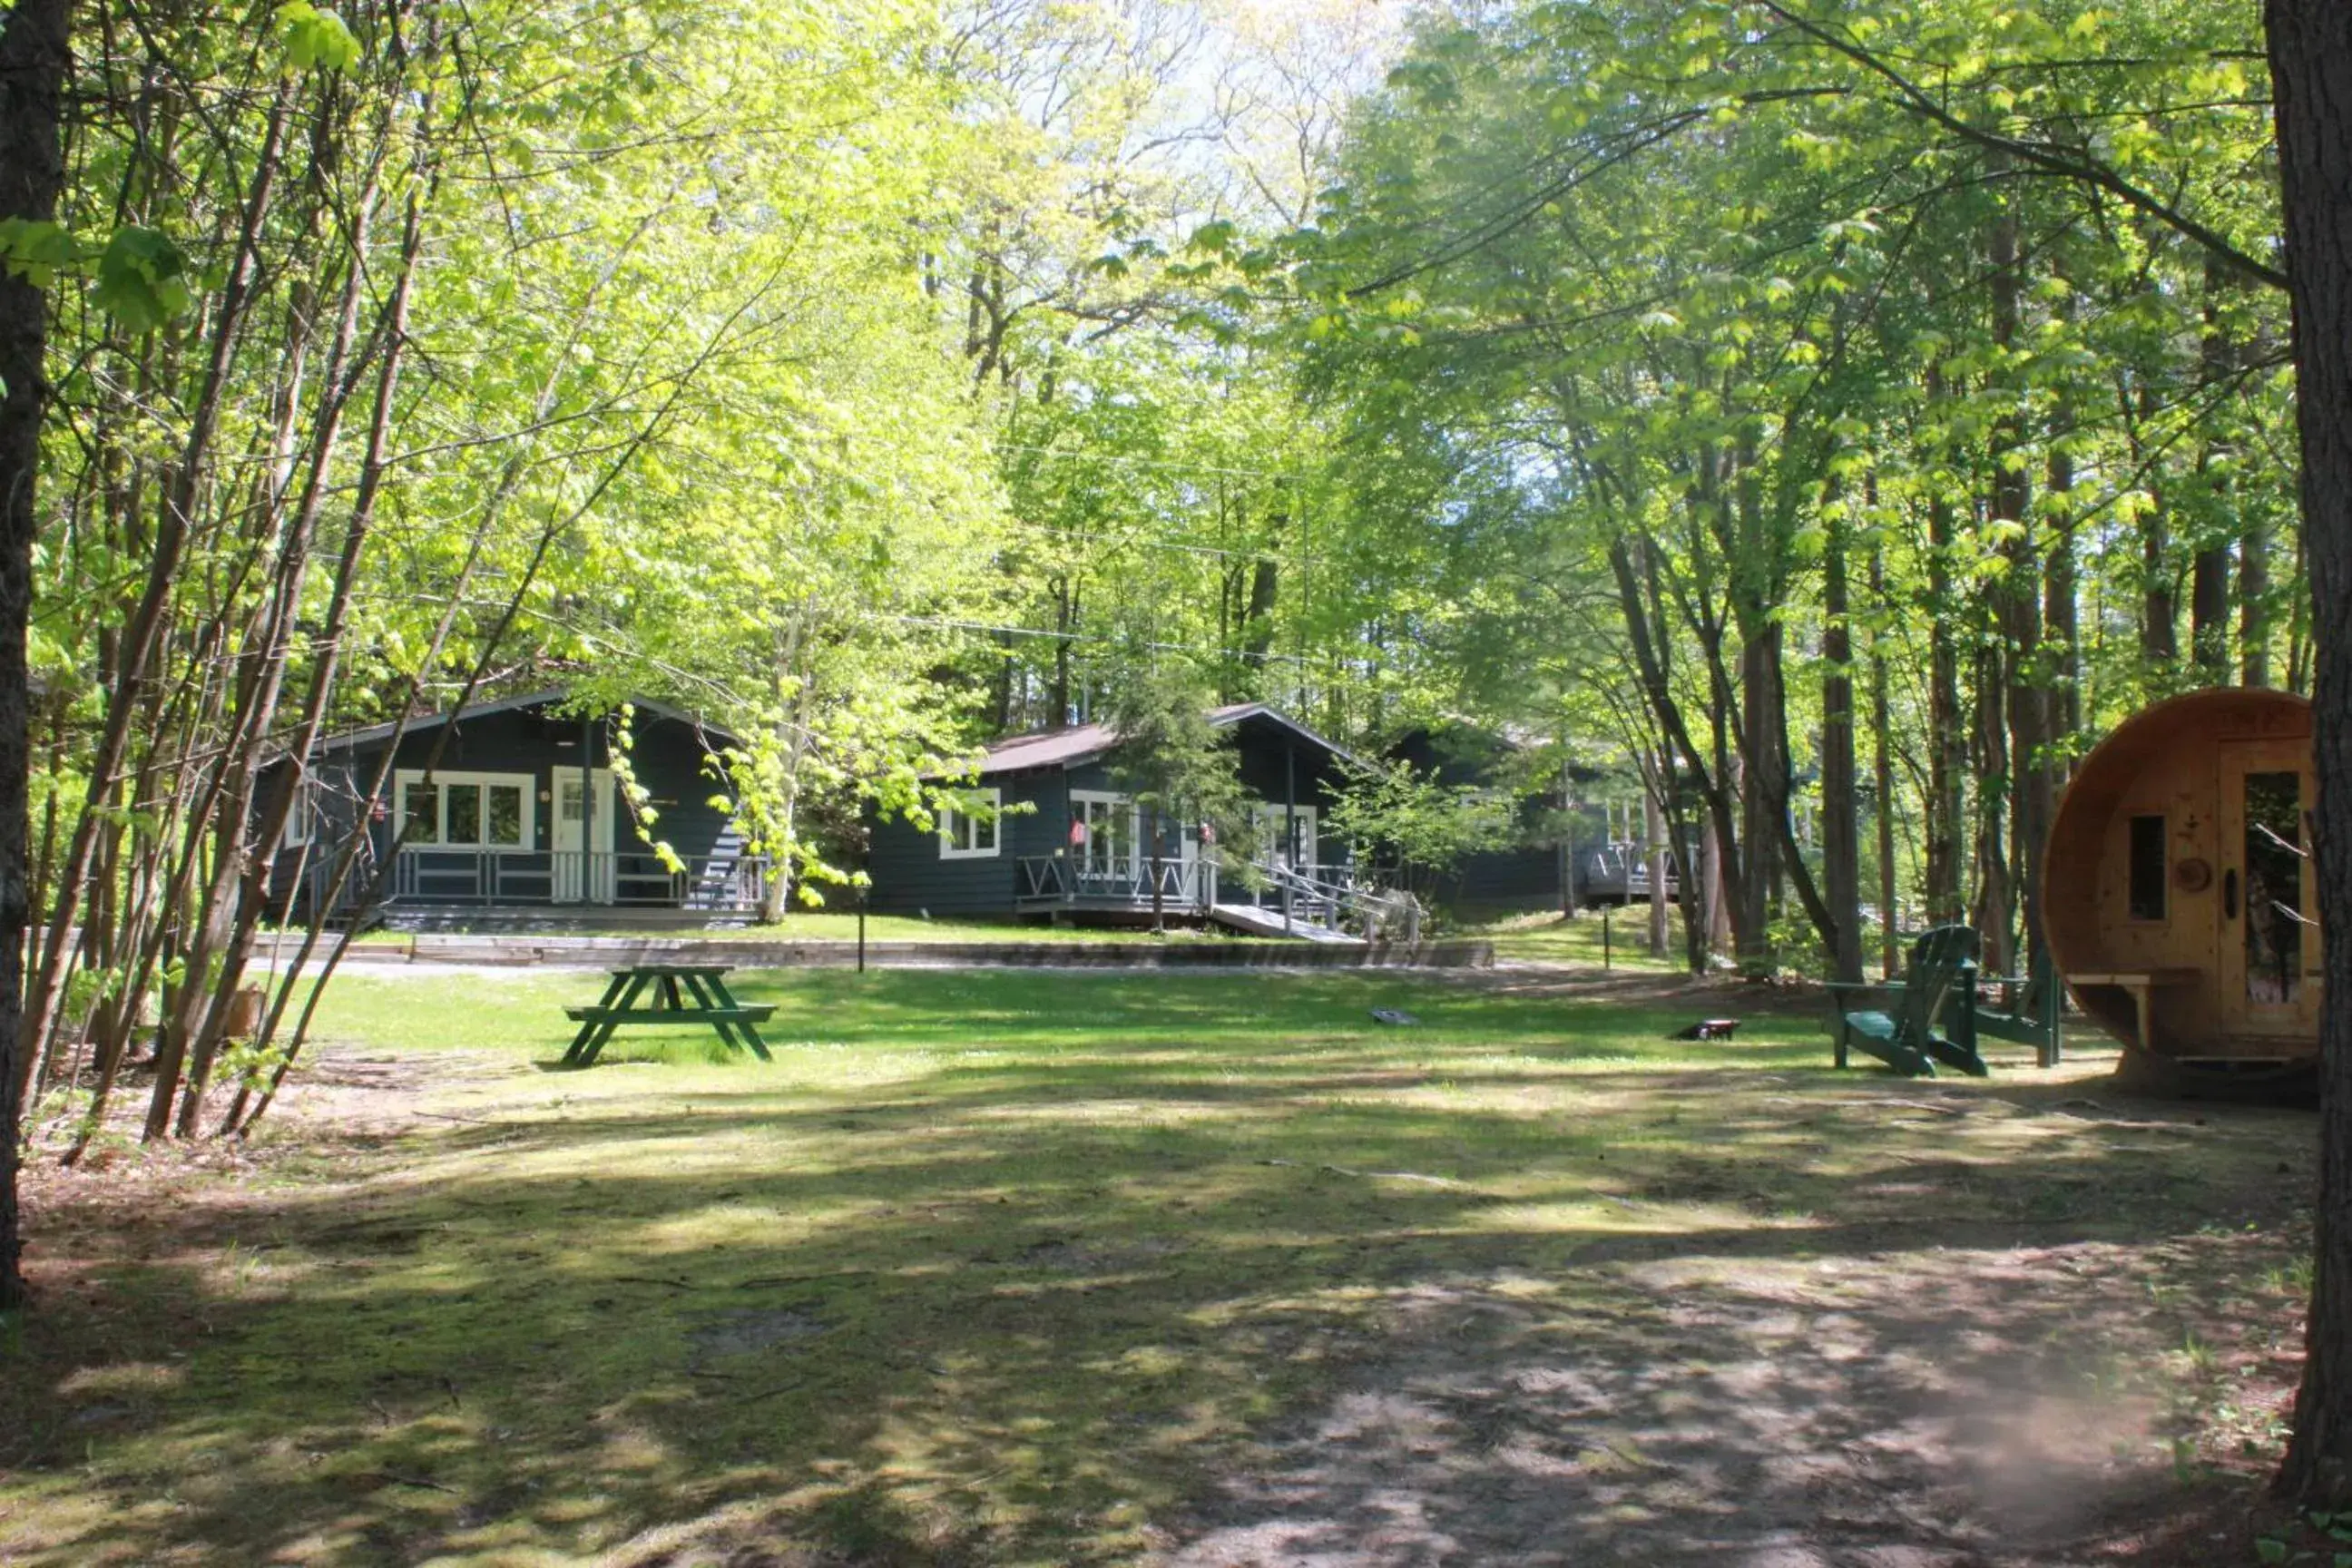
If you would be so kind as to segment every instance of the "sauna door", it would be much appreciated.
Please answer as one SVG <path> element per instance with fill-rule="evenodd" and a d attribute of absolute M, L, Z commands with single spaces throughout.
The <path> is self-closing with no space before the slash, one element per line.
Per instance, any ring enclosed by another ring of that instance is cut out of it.
<path fill-rule="evenodd" d="M 2227 742 L 2221 747 L 2221 924 L 2219 947 L 2220 1005 L 2230 1030 L 2247 1035 L 2316 1039 L 2321 956 L 2316 914 L 2316 880 L 2310 858 L 2310 816 L 2315 795 L 2308 740 Z"/>

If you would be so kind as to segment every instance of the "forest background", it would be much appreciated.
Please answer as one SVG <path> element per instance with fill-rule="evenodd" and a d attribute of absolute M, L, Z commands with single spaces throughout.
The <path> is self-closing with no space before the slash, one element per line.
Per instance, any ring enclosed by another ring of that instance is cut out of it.
<path fill-rule="evenodd" d="M 862 810 L 927 811 L 926 786 L 989 735 L 1115 709 L 1139 657 L 1212 699 L 1263 698 L 1370 752 L 1409 727 L 1452 720 L 1516 739 L 1531 794 L 1581 763 L 1647 795 L 1719 894 L 1687 927 L 1688 961 L 1857 973 L 1899 909 L 1975 922 L 1997 967 L 2036 962 L 2039 847 L 2070 766 L 2119 717 L 2169 691 L 2230 682 L 2309 689 L 2318 668 L 2297 462 L 2279 160 L 2261 14 L 2217 0 L 1426 4 L 877 0 L 858 5 L 133 5 L 13 0 L 0 75 L 71 36 L 53 199 L 0 204 L 6 284 L 47 304 L 41 373 L 5 390 L 40 416 L 28 647 L 26 1030 L 0 1091 L 12 1111 L 87 1040 L 103 1102 L 137 1019 L 169 992 L 149 1136 L 249 1127 L 293 1058 L 224 1059 L 227 1011 L 261 915 L 261 868 L 296 799 L 263 791 L 261 763 L 324 732 L 556 683 L 593 708 L 656 694 L 750 739 L 721 788 L 810 898 L 841 885 Z"/>

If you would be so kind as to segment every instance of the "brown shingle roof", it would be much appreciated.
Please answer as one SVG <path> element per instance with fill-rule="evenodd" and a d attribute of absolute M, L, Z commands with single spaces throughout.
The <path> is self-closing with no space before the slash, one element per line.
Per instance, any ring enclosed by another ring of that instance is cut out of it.
<path fill-rule="evenodd" d="M 1007 737 L 992 743 L 984 752 L 976 772 L 983 777 L 1045 767 L 1068 767 L 1094 760 L 1110 750 L 1118 737 L 1110 724 L 1096 722 Z M 1335 755 L 1347 756 L 1347 752 L 1265 703 L 1252 702 L 1225 705 L 1210 710 L 1210 722 L 1223 728 L 1259 715 Z"/>

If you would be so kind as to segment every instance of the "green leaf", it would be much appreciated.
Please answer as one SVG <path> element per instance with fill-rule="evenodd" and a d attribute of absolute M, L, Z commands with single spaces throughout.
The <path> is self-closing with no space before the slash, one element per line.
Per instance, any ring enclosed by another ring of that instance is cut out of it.
<path fill-rule="evenodd" d="M 94 302 L 133 333 L 147 331 L 186 311 L 193 303 L 186 282 L 186 258 L 169 237 L 160 231 L 138 226 L 127 226 L 114 232 L 98 260 Z"/>
<path fill-rule="evenodd" d="M 320 9 L 306 0 L 285 0 L 275 13 L 289 67 L 298 72 L 319 68 L 338 72 L 349 71 L 359 63 L 362 53 L 357 38 L 336 14 Z"/>
<path fill-rule="evenodd" d="M 2288 1556 L 2288 1546 L 2283 1539 L 2274 1537 L 2260 1537 L 2255 1542 L 2256 1555 L 2261 1562 L 2266 1564 L 2276 1564 L 2284 1563 Z"/>
<path fill-rule="evenodd" d="M 63 225 L 51 221 L 13 217 L 0 221 L 0 266 L 38 289 L 48 289 L 58 271 L 75 265 L 80 258 L 71 234 Z"/>

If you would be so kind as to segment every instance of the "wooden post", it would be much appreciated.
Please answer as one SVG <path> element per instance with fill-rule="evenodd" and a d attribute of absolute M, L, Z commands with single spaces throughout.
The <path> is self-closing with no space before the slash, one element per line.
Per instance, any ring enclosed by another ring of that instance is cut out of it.
<path fill-rule="evenodd" d="M 1613 911 L 1613 905 L 1603 904 L 1604 972 L 1612 968 L 1612 918 Z"/>
<path fill-rule="evenodd" d="M 1646 875 L 1650 890 L 1647 939 L 1652 957 L 1664 958 L 1668 949 L 1666 820 L 1658 793 L 1644 789 L 1643 804 L 1646 855 Z M 1662 754 L 1661 791 L 1674 776 L 1671 752 Z"/>
<path fill-rule="evenodd" d="M 593 816 L 593 720 L 583 712 L 581 721 L 581 813 L 580 850 L 582 860 L 579 871 L 580 900 L 583 907 L 594 903 L 592 852 Z"/>
<path fill-rule="evenodd" d="M 1292 874 L 1284 879 L 1282 886 L 1282 905 L 1286 936 L 1294 935 L 1292 918 L 1292 879 L 1297 873 L 1295 848 L 1296 839 L 1296 792 L 1295 742 L 1286 739 L 1286 793 L 1283 839 L 1276 859 Z"/>

